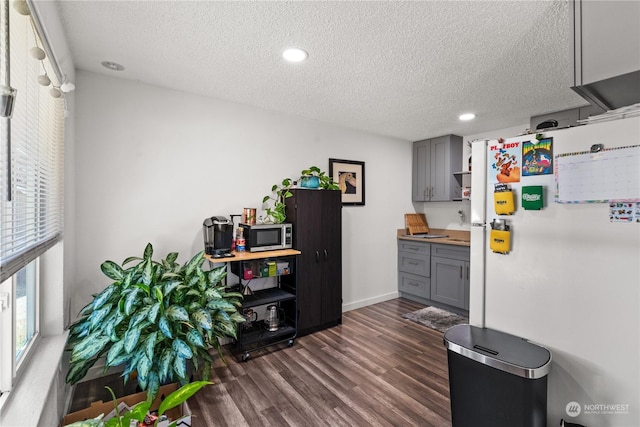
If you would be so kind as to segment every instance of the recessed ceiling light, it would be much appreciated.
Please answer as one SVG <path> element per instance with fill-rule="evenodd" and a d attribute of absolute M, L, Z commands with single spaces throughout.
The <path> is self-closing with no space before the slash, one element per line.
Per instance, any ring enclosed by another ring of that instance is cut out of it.
<path fill-rule="evenodd" d="M 106 68 L 115 71 L 122 71 L 126 68 L 120 64 L 114 62 L 108 61 L 105 61 L 101 62 L 101 65 Z"/>
<path fill-rule="evenodd" d="M 284 59 L 290 62 L 300 62 L 305 60 L 308 58 L 308 54 L 305 50 L 298 48 L 289 48 L 283 51 L 282 55 Z"/>
<path fill-rule="evenodd" d="M 464 121 L 468 121 L 473 119 L 476 117 L 474 113 L 465 113 L 459 116 L 459 120 Z"/>

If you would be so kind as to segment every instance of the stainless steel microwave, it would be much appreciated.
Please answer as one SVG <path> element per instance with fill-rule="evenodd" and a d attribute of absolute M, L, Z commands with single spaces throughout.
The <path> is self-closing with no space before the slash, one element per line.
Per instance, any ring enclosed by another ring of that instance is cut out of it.
<path fill-rule="evenodd" d="M 253 225 L 240 223 L 242 224 L 238 225 L 244 228 L 245 247 L 247 251 L 254 252 L 266 251 L 292 248 L 292 224 L 288 223 L 274 224 L 259 224 Z"/>

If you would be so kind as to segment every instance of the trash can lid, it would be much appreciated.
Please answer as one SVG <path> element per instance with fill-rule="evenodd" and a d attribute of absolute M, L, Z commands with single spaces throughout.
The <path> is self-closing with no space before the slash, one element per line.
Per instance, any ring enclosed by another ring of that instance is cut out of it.
<path fill-rule="evenodd" d="M 550 370 L 551 354 L 546 348 L 519 337 L 495 330 L 463 324 L 451 328 L 444 334 L 444 343 L 448 350 L 459 354 L 481 363 L 527 379 L 537 379 L 546 376 Z"/>

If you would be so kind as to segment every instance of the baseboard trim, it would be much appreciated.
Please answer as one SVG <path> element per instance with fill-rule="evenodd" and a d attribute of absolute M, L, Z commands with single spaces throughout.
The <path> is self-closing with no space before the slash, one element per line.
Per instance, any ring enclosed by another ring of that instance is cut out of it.
<path fill-rule="evenodd" d="M 374 297 L 361 300 L 346 304 L 343 304 L 342 311 L 345 312 L 375 304 L 400 297 L 398 291 Z"/>

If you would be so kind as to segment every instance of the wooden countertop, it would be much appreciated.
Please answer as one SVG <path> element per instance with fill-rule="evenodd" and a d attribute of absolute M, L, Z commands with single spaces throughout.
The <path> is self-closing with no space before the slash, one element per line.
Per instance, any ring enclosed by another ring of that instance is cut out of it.
<path fill-rule="evenodd" d="M 430 229 L 429 234 L 441 234 L 449 236 L 445 238 L 427 238 L 429 239 L 409 236 L 406 229 L 397 229 L 397 238 L 404 240 L 417 241 L 429 243 L 446 244 L 466 247 L 470 247 L 470 232 L 462 230 L 434 229 Z"/>
<path fill-rule="evenodd" d="M 210 255 L 205 255 L 205 258 L 212 263 L 221 263 L 245 261 L 252 260 L 297 255 L 301 254 L 301 251 L 293 249 L 283 249 L 283 250 L 252 252 L 247 251 L 243 252 L 238 252 L 234 251 L 231 253 L 235 256 L 231 257 L 215 258 Z"/>

